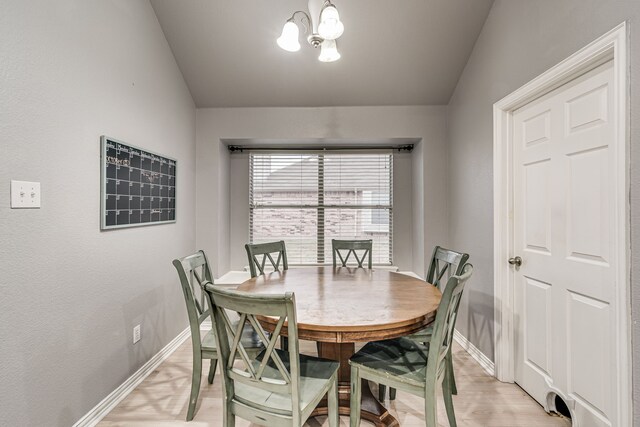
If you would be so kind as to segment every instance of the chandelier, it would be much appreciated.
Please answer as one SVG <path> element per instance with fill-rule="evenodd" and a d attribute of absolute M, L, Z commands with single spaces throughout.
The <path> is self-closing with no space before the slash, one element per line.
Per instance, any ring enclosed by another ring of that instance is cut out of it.
<path fill-rule="evenodd" d="M 281 36 L 277 40 L 277 44 L 283 49 L 290 52 L 295 52 L 300 50 L 299 35 L 299 28 L 295 21 L 296 16 L 299 16 L 300 21 L 305 27 L 305 33 L 309 33 L 307 40 L 309 44 L 315 48 L 321 47 L 319 58 L 318 59 L 323 62 L 334 62 L 341 58 L 337 48 L 336 40 L 343 34 L 344 26 L 340 20 L 338 12 L 335 6 L 328 0 L 309 0 L 308 5 L 309 13 L 300 10 L 294 12 L 284 25 Z"/>

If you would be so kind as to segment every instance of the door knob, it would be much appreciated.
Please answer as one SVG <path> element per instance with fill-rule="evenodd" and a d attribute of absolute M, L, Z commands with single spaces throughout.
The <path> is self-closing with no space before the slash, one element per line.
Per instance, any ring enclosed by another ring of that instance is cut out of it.
<path fill-rule="evenodd" d="M 519 267 L 522 265 L 522 258 L 519 256 L 515 256 L 517 257 L 511 258 L 508 260 L 509 264 Z"/>

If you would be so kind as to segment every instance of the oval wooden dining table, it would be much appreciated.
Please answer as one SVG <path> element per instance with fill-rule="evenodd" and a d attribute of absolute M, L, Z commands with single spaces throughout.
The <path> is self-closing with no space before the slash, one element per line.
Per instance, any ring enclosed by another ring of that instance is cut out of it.
<path fill-rule="evenodd" d="M 340 415 L 349 415 L 350 379 L 349 358 L 355 353 L 355 343 L 380 340 L 404 336 L 422 329 L 434 320 L 441 294 L 436 287 L 416 278 L 382 269 L 370 269 L 343 267 L 312 267 L 308 268 L 296 268 L 264 274 L 246 281 L 239 286 L 238 290 L 259 294 L 282 294 L 288 291 L 295 293 L 299 339 L 316 341 L 320 357 L 340 361 L 339 379 Z M 397 426 L 398 422 L 373 395 L 367 383 L 362 386 L 362 419 L 372 422 L 377 426 Z M 259 319 L 266 330 L 273 331 L 277 320 L 266 317 Z M 326 402 L 322 402 L 317 408 L 313 415 L 323 415 L 327 413 Z"/>

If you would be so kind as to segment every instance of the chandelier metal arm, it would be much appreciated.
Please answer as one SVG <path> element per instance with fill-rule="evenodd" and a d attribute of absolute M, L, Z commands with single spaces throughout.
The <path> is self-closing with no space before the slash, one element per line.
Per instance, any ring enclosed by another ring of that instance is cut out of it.
<path fill-rule="evenodd" d="M 305 12 L 301 10 L 298 10 L 293 13 L 291 17 L 288 21 L 293 22 L 296 15 L 297 14 L 302 14 L 303 16 L 300 20 L 300 21 L 303 25 L 305 29 L 305 33 L 309 33 L 310 34 L 312 33 L 311 28 L 311 21 L 312 23 L 310 16 Z M 306 18 L 307 23 L 305 24 L 304 18 L 305 19 Z"/>

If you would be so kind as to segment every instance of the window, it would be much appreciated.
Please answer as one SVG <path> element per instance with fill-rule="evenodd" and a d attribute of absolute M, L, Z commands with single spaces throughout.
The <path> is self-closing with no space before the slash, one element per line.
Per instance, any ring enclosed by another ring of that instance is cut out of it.
<path fill-rule="evenodd" d="M 380 265 L 392 263 L 392 169 L 393 159 L 391 153 L 311 153 L 251 153 L 250 158 L 250 240 L 253 244 L 284 239 L 286 243 L 289 264 L 332 264 L 331 239 L 373 239 L 373 262 Z"/>

